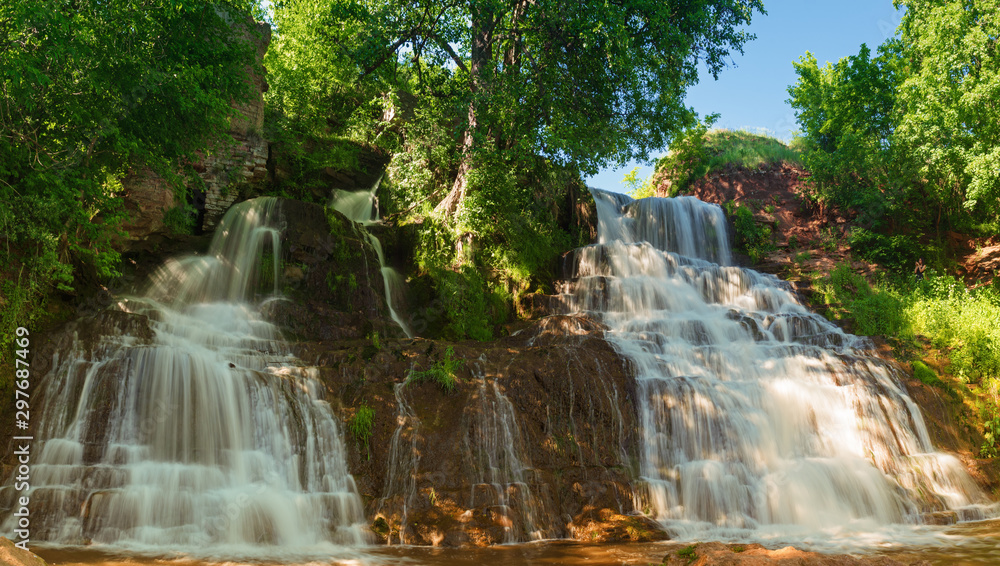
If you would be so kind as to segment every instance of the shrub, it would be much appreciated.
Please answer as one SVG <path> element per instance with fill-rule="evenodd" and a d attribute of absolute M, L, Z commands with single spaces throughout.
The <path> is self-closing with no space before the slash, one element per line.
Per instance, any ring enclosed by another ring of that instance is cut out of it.
<path fill-rule="evenodd" d="M 848 240 L 852 250 L 860 256 L 869 261 L 874 262 L 894 270 L 905 272 L 913 266 L 919 256 L 919 244 L 911 236 L 900 234 L 890 236 L 870 231 L 863 228 L 855 228 L 850 234 Z"/>
<path fill-rule="evenodd" d="M 726 203 L 725 209 L 732 219 L 735 231 L 735 246 L 737 250 L 749 256 L 754 263 L 761 261 L 767 253 L 776 250 L 772 237 L 771 227 L 766 224 L 757 222 L 750 208 L 737 205 L 732 201 Z"/>

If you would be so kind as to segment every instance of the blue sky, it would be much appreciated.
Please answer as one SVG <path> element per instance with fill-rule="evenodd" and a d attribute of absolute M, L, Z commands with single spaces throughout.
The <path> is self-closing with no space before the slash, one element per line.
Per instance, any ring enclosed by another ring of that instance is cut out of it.
<path fill-rule="evenodd" d="M 686 102 L 702 116 L 715 112 L 722 115 L 714 127 L 733 129 L 765 130 L 768 134 L 788 141 L 797 127 L 792 109 L 786 102 L 788 95 L 786 89 L 797 80 L 791 63 L 810 50 L 820 62 L 833 61 L 857 53 L 861 44 L 866 43 L 873 50 L 894 33 L 900 18 L 890 0 L 764 0 L 767 16 L 756 15 L 748 29 L 758 37 L 744 47 L 744 55 L 735 55 L 732 65 L 721 72 L 717 81 L 704 72 L 699 84 L 689 90 Z M 586 180 L 589 185 L 610 190 L 622 191 L 621 178 L 638 163 L 634 163 L 618 169 L 609 168 Z M 640 177 L 645 178 L 653 169 L 648 165 L 640 168 Z"/>

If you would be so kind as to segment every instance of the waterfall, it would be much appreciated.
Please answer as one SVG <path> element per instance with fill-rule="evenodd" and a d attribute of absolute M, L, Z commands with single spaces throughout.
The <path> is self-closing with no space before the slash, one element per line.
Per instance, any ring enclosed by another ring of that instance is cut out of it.
<path fill-rule="evenodd" d="M 334 192 L 332 207 L 350 220 L 366 227 L 362 232 L 364 236 L 376 252 L 384 285 L 384 291 L 389 312 L 392 319 L 403 331 L 407 337 L 413 338 L 413 332 L 394 308 L 399 304 L 404 288 L 402 276 L 393 268 L 386 265 L 381 242 L 367 230 L 367 227 L 378 222 L 378 201 L 375 194 L 381 181 L 381 177 L 370 191 L 362 191 L 350 192 L 338 190 Z"/>
<path fill-rule="evenodd" d="M 117 316 L 147 322 L 151 333 L 145 338 L 126 332 L 102 336 L 100 344 L 88 352 L 78 340 L 75 353 L 58 362 L 44 384 L 45 411 L 40 424 L 41 453 L 32 470 L 32 539 L 70 545 L 89 544 L 156 555 L 189 554 L 230 558 L 299 554 L 330 556 L 338 547 L 363 545 L 368 539 L 361 501 L 348 469 L 340 427 L 323 395 L 317 372 L 292 356 L 276 328 L 261 317 L 255 305 L 274 297 L 279 287 L 281 218 L 274 198 L 260 198 L 233 206 L 220 224 L 207 254 L 169 261 L 157 271 L 143 296 L 119 301 Z M 2 527 L 10 533 L 13 517 L 7 516 Z"/>
<path fill-rule="evenodd" d="M 634 199 L 593 189 L 599 217 L 599 242 L 576 250 L 571 302 L 575 310 L 592 314 L 608 326 L 607 339 L 634 364 L 638 385 L 641 428 L 640 473 L 650 511 L 676 538 L 753 537 L 765 532 L 787 537 L 869 529 L 891 524 L 920 522 L 922 514 L 944 509 L 959 510 L 960 518 L 983 518 L 988 501 L 954 457 L 934 451 L 919 410 L 902 387 L 892 366 L 869 354 L 870 342 L 845 333 L 801 304 L 788 285 L 775 277 L 732 266 L 722 209 L 690 197 Z"/>
<path fill-rule="evenodd" d="M 489 506 L 495 521 L 504 526 L 504 543 L 521 542 L 552 537 L 553 528 L 546 524 L 547 515 L 527 482 L 532 472 L 513 405 L 494 380 L 488 379 L 477 364 L 472 370 L 479 380 L 479 387 L 472 402 L 467 408 L 464 444 L 464 451 L 474 473 L 471 483 L 473 487 L 469 507 Z"/>
<path fill-rule="evenodd" d="M 417 477 L 421 455 L 419 443 L 420 420 L 406 398 L 406 381 L 394 385 L 394 393 L 397 405 L 397 426 L 391 439 L 385 486 L 375 514 L 385 520 L 388 529 L 387 543 L 407 544 L 408 528 L 408 513 L 414 506 L 417 495 Z M 397 538 L 393 538 L 392 523 L 397 525 Z M 390 509 L 398 508 L 398 517 L 392 516 Z"/>

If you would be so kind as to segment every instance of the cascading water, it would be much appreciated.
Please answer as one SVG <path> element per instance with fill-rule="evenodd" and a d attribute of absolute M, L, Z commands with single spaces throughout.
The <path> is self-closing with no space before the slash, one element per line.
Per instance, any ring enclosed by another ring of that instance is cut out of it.
<path fill-rule="evenodd" d="M 407 337 L 413 337 L 413 332 L 394 308 L 399 304 L 404 289 L 402 277 L 394 268 L 386 265 L 380 241 L 368 231 L 367 227 L 376 223 L 379 219 L 376 192 L 381 178 L 370 191 L 347 192 L 339 190 L 335 191 L 332 206 L 336 210 L 352 221 L 366 227 L 363 231 L 365 237 L 376 252 L 384 284 L 384 291 L 389 312 L 392 319 L 403 331 Z"/>
<path fill-rule="evenodd" d="M 843 332 L 799 303 L 789 288 L 775 277 L 731 265 L 722 209 L 690 197 L 635 199 L 594 189 L 599 218 L 599 243 L 577 250 L 571 303 L 576 310 L 593 314 L 608 325 L 607 338 L 635 365 L 642 431 L 640 474 L 648 490 L 643 496 L 657 519 L 679 538 L 772 536 L 789 540 L 814 534 L 828 538 L 833 532 L 858 532 L 893 523 L 918 523 L 922 513 L 945 509 L 959 510 L 960 518 L 982 518 L 988 501 L 954 457 L 933 450 L 920 413 L 885 362 L 865 354 L 869 342 Z"/>
<path fill-rule="evenodd" d="M 395 539 L 391 528 L 387 538 L 388 544 L 406 544 L 408 539 L 408 512 L 413 508 L 417 495 L 417 477 L 421 454 L 418 442 L 421 422 L 406 398 L 406 387 L 409 382 L 405 381 L 394 385 L 394 393 L 397 404 L 397 427 L 391 440 L 385 486 L 375 514 L 385 520 L 390 506 L 399 509 L 398 525 Z"/>
<path fill-rule="evenodd" d="M 275 199 L 264 198 L 235 205 L 220 223 L 208 254 L 168 262 L 156 273 L 144 297 L 120 301 L 120 311 L 147 318 L 152 335 L 147 342 L 130 335 L 106 336 L 89 359 L 80 354 L 56 364 L 44 390 L 47 402 L 39 433 L 44 442 L 32 476 L 33 539 L 69 545 L 94 543 L 104 548 L 163 554 L 180 553 L 219 557 L 313 555 L 331 556 L 345 545 L 363 545 L 368 539 L 361 501 L 347 467 L 340 429 L 322 395 L 315 368 L 305 367 L 289 353 L 276 328 L 261 318 L 251 301 L 275 293 L 279 280 L 280 216 Z M 11 517 L 7 517 L 3 528 L 12 530 Z"/>
<path fill-rule="evenodd" d="M 531 466 L 526 460 L 522 437 L 517 421 L 516 413 L 509 399 L 503 394 L 495 381 L 487 378 L 477 366 L 473 372 L 478 375 L 480 385 L 470 409 L 467 433 L 464 442 L 468 460 L 471 464 L 475 474 L 470 504 L 472 508 L 482 505 L 490 506 L 505 530 L 505 543 L 520 542 L 550 538 L 552 531 L 551 526 L 545 525 L 547 517 L 527 481 Z"/>

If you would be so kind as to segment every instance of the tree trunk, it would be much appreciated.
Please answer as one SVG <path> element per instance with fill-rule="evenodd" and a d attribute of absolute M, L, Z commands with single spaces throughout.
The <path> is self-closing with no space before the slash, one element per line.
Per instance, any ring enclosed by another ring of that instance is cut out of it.
<path fill-rule="evenodd" d="M 450 192 L 434 209 L 448 217 L 452 217 L 467 194 L 469 173 L 473 170 L 479 125 L 478 112 L 480 103 L 478 99 L 485 85 L 485 73 L 489 72 L 492 56 L 493 31 L 496 25 L 496 20 L 492 7 L 473 1 L 472 8 L 472 27 L 473 39 L 471 51 L 470 74 L 470 88 L 471 96 L 469 104 L 468 120 L 462 143 L 462 155 L 457 176 Z"/>

